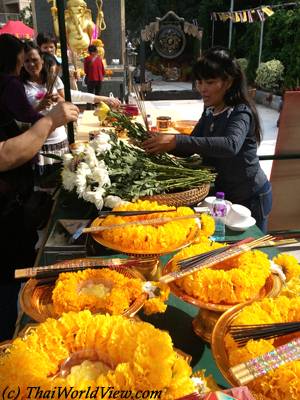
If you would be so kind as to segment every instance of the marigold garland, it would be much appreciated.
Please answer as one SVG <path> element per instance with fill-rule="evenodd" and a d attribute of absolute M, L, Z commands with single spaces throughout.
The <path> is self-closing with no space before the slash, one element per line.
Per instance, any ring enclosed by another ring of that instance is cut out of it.
<path fill-rule="evenodd" d="M 238 315 L 234 321 L 234 325 L 264 324 L 280 322 L 291 322 L 300 320 L 300 297 L 290 299 L 284 296 L 276 298 L 266 298 L 259 302 L 255 302 L 250 305 L 245 307 Z M 250 389 L 265 396 L 268 400 L 299 400 L 300 396 L 300 360 L 291 362 L 280 367 L 264 376 L 253 381 L 248 384 Z M 230 367 L 257 357 L 274 349 L 274 339 L 266 340 L 262 339 L 256 341 L 252 340 L 248 341 L 246 345 L 240 348 L 228 333 L 225 338 L 225 344 L 229 359 Z"/>
<path fill-rule="evenodd" d="M 0 389 L 9 386 L 11 390 L 19 390 L 19 398 L 28 398 L 28 386 L 38 386 L 41 390 L 54 390 L 55 395 L 52 399 L 57 399 L 57 390 L 53 389 L 59 386 L 81 390 L 90 387 L 93 391 L 97 386 L 107 388 L 112 386 L 116 390 L 160 390 L 164 391 L 161 398 L 165 400 L 173 400 L 194 392 L 195 387 L 191 377 L 192 370 L 188 364 L 174 351 L 171 338 L 168 333 L 155 328 L 148 323 L 132 321 L 121 316 L 93 315 L 86 310 L 78 313 L 72 312 L 65 314 L 57 320 L 49 319 L 40 325 L 23 339 L 19 338 L 13 341 L 12 345 L 5 355 L 0 357 Z M 86 366 L 91 367 L 91 363 L 87 363 L 74 370 L 65 378 L 52 376 L 58 373 L 63 362 L 72 354 L 83 354 L 84 351 L 94 351 L 102 364 L 106 364 L 107 368 L 94 368 L 93 374 L 87 372 Z"/>
<path fill-rule="evenodd" d="M 116 271 L 105 268 L 101 269 L 88 269 L 76 272 L 61 273 L 58 278 L 52 293 L 53 306 L 56 313 L 60 315 L 64 312 L 88 309 L 93 312 L 107 312 L 114 315 L 121 314 L 130 307 L 133 302 L 145 292 L 143 288 L 144 282 L 136 278 L 129 278 Z M 151 284 L 159 288 L 158 295 L 145 301 L 144 307 L 145 313 L 149 314 L 159 312 L 164 312 L 167 306 L 163 303 L 168 299 L 169 291 L 169 286 L 156 282 Z"/>
<path fill-rule="evenodd" d="M 276 257 L 273 258 L 273 262 L 281 266 L 286 276 L 287 280 L 288 281 L 293 278 L 299 278 L 300 276 L 300 266 L 297 260 L 294 256 L 283 253 L 279 253 Z"/>
<path fill-rule="evenodd" d="M 212 236 L 215 231 L 215 222 L 212 216 L 209 215 L 205 213 L 202 213 L 200 217 L 201 224 L 201 228 L 198 233 L 195 243 L 199 243 L 202 242 L 203 238 Z"/>
<path fill-rule="evenodd" d="M 176 281 L 176 284 L 189 295 L 204 302 L 218 304 L 235 304 L 246 301 L 257 296 L 262 288 L 263 288 L 270 273 L 270 263 L 266 254 L 256 250 L 247 252 L 239 256 L 216 265 L 216 269 L 205 269 L 185 277 Z M 196 244 L 184 249 L 177 253 L 173 259 L 172 270 L 178 269 L 177 262 L 182 259 L 213 250 L 225 245 L 210 241 L 204 238 L 200 244 Z"/>
<path fill-rule="evenodd" d="M 155 252 L 160 253 L 184 245 L 190 234 L 196 227 L 195 219 L 188 219 L 184 220 L 174 221 L 158 225 L 138 225 L 130 226 L 120 229 L 106 230 L 100 233 L 102 238 L 109 243 L 121 246 L 127 252 Z M 179 217 L 194 214 L 193 210 L 188 207 L 178 207 L 176 211 L 172 212 L 127 217 L 115 216 L 107 216 L 101 225 L 122 224 L 133 221 L 152 219 Z M 115 208 L 114 211 L 127 211 L 150 210 L 168 210 L 174 208 L 164 205 L 160 205 L 156 202 L 144 201 L 139 200 L 134 203 L 124 204 Z"/>

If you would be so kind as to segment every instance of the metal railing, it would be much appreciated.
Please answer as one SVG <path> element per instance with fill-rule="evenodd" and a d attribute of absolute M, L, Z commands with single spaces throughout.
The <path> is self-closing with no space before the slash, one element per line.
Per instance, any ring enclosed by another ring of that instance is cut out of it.
<path fill-rule="evenodd" d="M 290 153 L 292 154 L 274 155 L 261 155 L 259 156 L 259 160 L 263 161 L 268 160 L 287 160 L 300 159 L 300 154 L 298 153 L 294 153 L 296 154 Z"/>
<path fill-rule="evenodd" d="M 12 20 L 19 20 L 20 18 L 20 14 L 16 13 L 0 13 L 0 24 L 2 25 L 6 23 L 7 21 Z"/>

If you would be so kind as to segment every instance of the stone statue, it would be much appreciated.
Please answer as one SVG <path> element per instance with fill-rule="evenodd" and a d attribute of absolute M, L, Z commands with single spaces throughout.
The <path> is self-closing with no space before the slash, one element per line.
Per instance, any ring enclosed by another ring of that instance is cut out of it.
<path fill-rule="evenodd" d="M 87 3 L 83 0 L 68 0 L 67 3 L 65 13 L 65 19 L 67 39 L 68 44 L 71 50 L 76 53 L 80 53 L 86 51 L 92 40 L 95 29 L 95 25 L 92 18 L 91 10 L 87 8 Z M 51 10 L 53 18 L 55 32 L 58 37 L 59 35 L 58 17 L 57 13 L 56 0 L 48 0 L 52 5 Z"/>

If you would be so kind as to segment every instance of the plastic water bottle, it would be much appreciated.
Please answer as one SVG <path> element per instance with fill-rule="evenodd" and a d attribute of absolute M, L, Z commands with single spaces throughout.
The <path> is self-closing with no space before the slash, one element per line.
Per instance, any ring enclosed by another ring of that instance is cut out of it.
<path fill-rule="evenodd" d="M 225 239 L 225 219 L 227 212 L 227 208 L 225 200 L 225 196 L 223 192 L 217 192 L 215 201 L 212 204 L 212 215 L 215 221 L 215 232 L 213 236 L 213 240 L 218 241 L 224 241 Z"/>
<path fill-rule="evenodd" d="M 151 115 L 149 114 L 147 114 L 147 118 L 148 128 L 150 132 L 152 127 L 152 122 Z"/>

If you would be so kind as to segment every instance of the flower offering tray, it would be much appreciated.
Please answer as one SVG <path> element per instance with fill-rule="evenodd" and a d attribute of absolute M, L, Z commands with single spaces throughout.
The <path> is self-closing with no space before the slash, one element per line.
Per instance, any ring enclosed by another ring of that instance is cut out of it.
<path fill-rule="evenodd" d="M 176 285 L 176 281 L 169 283 L 170 289 L 173 294 L 182 300 L 199 308 L 199 312 L 193 321 L 193 331 L 204 340 L 210 343 L 212 339 L 212 333 L 217 322 L 223 313 L 237 305 L 235 304 L 217 304 L 204 302 L 185 293 L 181 288 Z M 265 285 L 262 289 L 257 297 L 243 304 L 247 304 L 252 301 L 261 299 L 265 297 L 276 297 L 279 293 L 282 287 L 282 283 L 280 279 L 277 275 L 271 274 L 268 278 Z M 166 265 L 163 271 L 163 275 L 170 273 L 173 269 L 173 262 L 172 258 Z"/>
<path fill-rule="evenodd" d="M 182 243 L 182 244 L 178 246 L 171 246 L 167 248 L 161 249 L 161 251 L 152 251 L 138 250 L 134 250 L 131 248 L 127 248 L 121 243 L 112 243 L 106 240 L 102 237 L 101 233 L 93 233 L 91 236 L 95 241 L 103 246 L 116 251 L 130 255 L 135 256 L 147 257 L 152 256 L 159 256 L 174 252 L 188 246 L 193 243 L 196 237 L 199 230 L 198 224 L 195 224 L 195 228 L 190 231 L 188 235 Z M 100 227 L 104 219 L 102 218 L 97 218 L 92 222 L 91 227 Z"/>
<path fill-rule="evenodd" d="M 48 318 L 58 318 L 59 316 L 54 309 L 52 299 L 52 292 L 55 286 L 56 278 L 35 279 L 29 279 L 22 288 L 20 294 L 20 302 L 22 310 L 30 317 L 37 322 L 43 322 Z M 143 307 L 145 300 L 145 296 L 141 295 L 131 304 L 129 308 L 124 311 L 122 315 L 128 317 L 132 317 Z M 144 277 L 136 269 L 115 266 L 109 268 L 122 274 L 128 278 L 138 278 L 144 281 Z M 99 309 L 99 313 L 105 313 L 105 311 Z M 65 265 L 69 263 L 69 261 L 65 261 Z"/>

